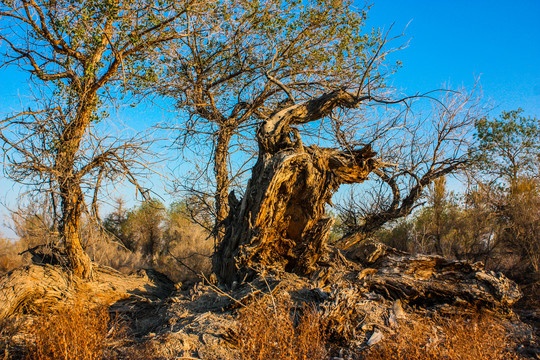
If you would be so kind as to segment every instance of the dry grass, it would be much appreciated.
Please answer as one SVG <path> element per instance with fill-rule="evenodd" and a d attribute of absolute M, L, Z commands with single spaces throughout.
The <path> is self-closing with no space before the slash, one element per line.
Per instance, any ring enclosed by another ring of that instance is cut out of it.
<path fill-rule="evenodd" d="M 262 297 L 241 310 L 238 319 L 237 339 L 242 360 L 291 360 L 324 359 L 326 354 L 322 323 L 319 315 L 314 309 L 304 308 L 301 315 L 293 311 L 291 299 L 283 297 L 276 299 L 272 297 Z"/>
<path fill-rule="evenodd" d="M 17 253 L 21 252 L 21 247 L 19 242 L 9 240 L 4 238 L 0 234 L 0 275 L 1 275 L 19 266 L 23 265 L 24 261 L 23 257 Z"/>
<path fill-rule="evenodd" d="M 151 267 L 167 276 L 175 282 L 181 282 L 198 281 L 201 273 L 208 275 L 211 271 L 211 255 L 213 251 L 213 240 L 203 228 L 184 219 L 176 219 L 176 222 L 167 225 L 167 231 L 160 241 L 160 250 L 150 255 L 143 254 L 140 249 L 131 251 L 121 246 L 120 241 L 113 236 L 104 233 L 90 224 L 84 225 L 82 236 L 86 246 L 86 250 L 92 260 L 102 265 L 108 266 L 127 274 L 139 269 Z M 182 264 L 187 265 L 191 270 L 186 269 Z"/>
<path fill-rule="evenodd" d="M 506 360 L 521 359 L 516 355 L 512 353 L 512 344 L 504 327 L 498 320 L 488 316 L 479 316 L 471 318 L 458 317 L 450 318 L 420 319 L 412 324 L 402 325 L 394 335 L 384 340 L 365 356 L 365 360 L 437 360 L 441 359 L 464 360 Z"/>
<path fill-rule="evenodd" d="M 117 270 L 125 274 L 128 274 L 139 269 L 151 267 L 140 252 L 134 252 L 124 249 L 116 242 L 108 236 L 97 233 L 85 238 L 87 246 L 86 250 L 91 259 L 98 264 L 107 266 Z"/>
<path fill-rule="evenodd" d="M 116 321 L 111 321 L 106 307 L 88 308 L 89 301 L 79 300 L 72 304 L 63 306 L 53 311 L 44 312 L 35 318 L 29 329 L 30 338 L 34 341 L 28 347 L 27 359 L 38 360 L 93 360 L 102 359 L 107 349 L 108 341 L 116 337 L 122 332 Z"/>
<path fill-rule="evenodd" d="M 213 238 L 209 236 L 209 233 L 200 226 L 194 223 L 181 214 L 172 214 L 169 219 L 166 232 L 164 238 L 166 245 L 164 250 L 156 260 L 156 269 L 165 274 L 172 280 L 176 282 L 186 282 L 197 281 L 201 278 L 197 275 L 203 274 L 209 276 L 211 272 L 211 256 L 214 250 L 214 245 Z M 189 269 L 184 266 L 185 264 Z"/>
<path fill-rule="evenodd" d="M 438 316 L 431 318 L 419 316 L 402 323 L 393 335 L 388 335 L 378 344 L 367 351 L 362 351 L 350 358 L 368 360 L 517 360 L 523 359 L 515 353 L 516 343 L 510 338 L 510 334 L 501 321 L 492 315 L 476 315 L 447 317 Z M 284 359 L 325 359 L 328 354 L 327 350 L 331 345 L 325 335 L 327 331 L 327 324 L 314 309 L 304 309 L 301 315 L 294 312 L 290 299 L 286 298 L 277 299 L 267 296 L 255 301 L 241 310 L 239 314 L 236 340 L 243 360 Z"/>

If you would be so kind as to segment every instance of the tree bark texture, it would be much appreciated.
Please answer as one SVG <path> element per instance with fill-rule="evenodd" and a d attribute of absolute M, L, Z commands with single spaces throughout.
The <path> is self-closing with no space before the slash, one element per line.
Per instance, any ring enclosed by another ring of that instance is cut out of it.
<path fill-rule="evenodd" d="M 253 273 L 254 269 L 261 265 L 301 274 L 309 274 L 315 270 L 317 262 L 325 252 L 333 220 L 325 215 L 325 207 L 340 185 L 362 182 L 379 165 L 370 146 L 348 151 L 303 145 L 298 130 L 290 125 L 312 122 L 328 115 L 335 107 L 355 107 L 359 102 L 358 98 L 344 91 L 340 90 L 301 104 L 294 105 L 276 112 L 260 125 L 257 134 L 259 146 L 259 156 L 244 196 L 240 203 L 231 192 L 229 199 L 229 215 L 225 222 L 226 230 L 224 239 L 219 246 L 213 260 L 214 272 L 225 283 L 243 279 Z"/>
<path fill-rule="evenodd" d="M 124 299 L 129 302 L 129 296 L 133 296 L 139 299 L 146 297 L 151 299 L 168 297 L 174 290 L 174 284 L 163 275 L 151 270 L 141 270 L 129 275 L 124 275 L 113 269 L 106 267 L 95 266 L 93 279 L 89 281 L 71 276 L 71 272 L 62 267 L 45 264 L 32 264 L 32 265 L 20 267 L 0 277 L 0 320 L 15 314 L 39 312 L 46 308 L 51 309 L 64 302 L 69 302 L 82 293 L 88 301 L 97 305 L 119 303 Z"/>
<path fill-rule="evenodd" d="M 483 263 L 474 263 L 464 260 L 449 260 L 437 255 L 411 254 L 397 250 L 378 242 L 371 240 L 366 240 L 348 249 L 346 257 L 364 268 L 354 277 L 363 287 L 366 292 L 374 292 L 382 295 L 387 298 L 405 300 L 409 303 L 423 305 L 468 303 L 474 305 L 505 308 L 511 306 L 523 296 L 517 284 L 502 274 L 486 270 Z"/>
<path fill-rule="evenodd" d="M 58 180 L 60 192 L 62 217 L 59 230 L 64 242 L 69 261 L 69 266 L 75 275 L 84 279 L 92 278 L 92 264 L 90 258 L 83 249 L 80 236 L 80 224 L 84 199 L 84 195 L 81 188 L 81 178 L 84 174 L 77 172 L 75 165 L 83 136 L 89 124 L 96 105 L 97 98 L 95 94 L 89 96 L 81 101 L 75 119 L 67 125 L 63 133 L 56 157 L 56 169 L 58 172 Z"/>
<path fill-rule="evenodd" d="M 65 188 L 61 187 L 61 198 L 62 220 L 60 224 L 60 232 L 63 237 L 70 268 L 77 277 L 87 279 L 92 277 L 92 263 L 89 257 L 83 248 L 80 235 L 80 225 L 83 201 L 82 197 L 83 195 L 79 185 Z"/>
<path fill-rule="evenodd" d="M 216 209 L 215 232 L 217 243 L 221 242 L 225 233 L 223 223 L 227 216 L 229 211 L 228 201 L 229 187 L 228 154 L 229 145 L 231 138 L 230 132 L 224 129 L 218 133 L 214 155 L 214 173 L 216 182 L 215 205 Z"/>

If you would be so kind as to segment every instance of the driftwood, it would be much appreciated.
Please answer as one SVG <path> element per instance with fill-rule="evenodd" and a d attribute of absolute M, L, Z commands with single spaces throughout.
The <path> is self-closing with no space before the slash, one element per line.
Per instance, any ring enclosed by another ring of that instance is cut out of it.
<path fill-rule="evenodd" d="M 383 295 L 387 298 L 404 300 L 410 303 L 416 303 L 424 305 L 445 303 L 454 304 L 464 304 L 503 308 L 509 307 L 521 298 L 522 294 L 517 284 L 512 281 L 502 274 L 484 270 L 484 266 L 481 262 L 473 263 L 466 261 L 449 260 L 440 256 L 432 255 L 412 255 L 397 250 L 380 243 L 367 240 L 348 252 L 348 258 L 361 264 L 365 268 L 358 273 L 356 277 L 365 289 Z"/>
<path fill-rule="evenodd" d="M 81 280 L 63 267 L 46 264 L 34 264 L 13 270 L 0 278 L 0 320 L 13 314 L 33 312 L 44 308 L 54 308 L 57 304 L 69 302 L 75 297 L 83 294 L 86 300 L 98 304 L 110 304 L 133 295 L 137 296 L 156 297 L 164 298 L 174 291 L 174 284 L 164 276 L 152 270 L 143 270 L 131 275 L 124 275 L 112 269 L 95 265 L 94 280 L 90 281 Z"/>

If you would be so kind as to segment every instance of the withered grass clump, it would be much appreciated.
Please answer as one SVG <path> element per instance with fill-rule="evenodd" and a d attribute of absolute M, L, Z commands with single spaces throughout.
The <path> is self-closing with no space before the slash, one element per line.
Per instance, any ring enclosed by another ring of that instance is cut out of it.
<path fill-rule="evenodd" d="M 90 308 L 87 303 L 79 300 L 72 304 L 63 306 L 54 310 L 45 311 L 35 318 L 29 330 L 33 342 L 28 348 L 28 359 L 39 360 L 93 360 L 102 359 L 107 346 L 107 339 L 116 336 L 119 331 L 117 324 L 112 329 L 107 307 L 103 306 Z"/>
<path fill-rule="evenodd" d="M 23 250 L 20 243 L 3 238 L 0 233 L 0 276 L 15 268 L 22 265 L 24 262 L 23 257 L 17 254 Z"/>
<path fill-rule="evenodd" d="M 326 354 L 324 335 L 324 328 L 320 316 L 314 308 L 305 308 L 297 314 L 293 309 L 291 300 L 285 297 L 275 298 L 267 296 L 257 300 L 242 309 L 239 315 L 237 333 L 240 352 L 242 360 L 309 360 L 324 359 Z"/>
<path fill-rule="evenodd" d="M 435 360 L 442 359 L 465 360 L 508 360 L 521 359 L 511 351 L 512 343 L 504 326 L 496 319 L 486 315 L 469 318 L 461 317 L 427 319 L 415 321 L 414 323 L 400 326 L 394 335 L 384 340 L 365 356 L 365 360 Z"/>

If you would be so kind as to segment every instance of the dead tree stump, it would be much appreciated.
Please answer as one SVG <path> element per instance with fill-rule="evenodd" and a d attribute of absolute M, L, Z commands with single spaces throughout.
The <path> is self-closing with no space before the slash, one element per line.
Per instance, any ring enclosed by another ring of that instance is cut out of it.
<path fill-rule="evenodd" d="M 222 282 L 229 283 L 249 277 L 258 266 L 271 267 L 301 274 L 308 274 L 315 270 L 317 261 L 325 253 L 328 236 L 334 220 L 325 215 L 325 207 L 340 185 L 362 182 L 380 163 L 374 158 L 375 154 L 369 145 L 349 151 L 313 146 L 304 146 L 297 129 L 291 126 L 312 122 L 330 114 L 335 107 L 355 107 L 362 100 L 345 91 L 339 90 L 304 103 L 290 106 L 274 113 L 258 127 L 259 155 L 243 199 L 239 202 L 232 193 L 229 200 L 230 212 L 226 222 L 226 233 L 213 258 L 214 271 Z"/>

